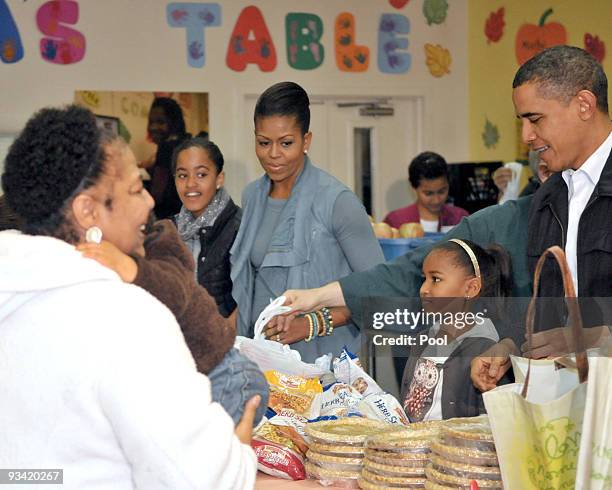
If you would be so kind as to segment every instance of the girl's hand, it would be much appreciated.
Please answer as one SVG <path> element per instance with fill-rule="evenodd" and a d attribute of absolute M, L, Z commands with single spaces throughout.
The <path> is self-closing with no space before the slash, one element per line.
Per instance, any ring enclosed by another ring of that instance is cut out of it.
<path fill-rule="evenodd" d="M 96 260 L 102 265 L 116 272 L 124 282 L 131 283 L 135 280 L 138 271 L 138 267 L 134 259 L 122 252 L 114 245 L 107 241 L 103 240 L 100 244 L 92 243 L 85 243 L 77 245 L 76 249 L 82 253 L 84 257 Z"/>
<path fill-rule="evenodd" d="M 294 312 L 286 316 L 280 315 L 271 319 L 264 329 L 264 334 L 267 339 L 276 341 L 285 344 L 291 344 L 303 340 L 309 336 L 309 324 L 307 318 L 302 316 L 298 317 Z"/>

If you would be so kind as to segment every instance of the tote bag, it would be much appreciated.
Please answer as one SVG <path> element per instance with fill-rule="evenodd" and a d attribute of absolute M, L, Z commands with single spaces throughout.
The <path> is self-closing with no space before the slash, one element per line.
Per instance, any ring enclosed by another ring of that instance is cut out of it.
<path fill-rule="evenodd" d="M 589 357 L 589 378 L 586 396 L 586 402 L 577 471 L 576 489 L 583 490 L 608 490 L 612 488 L 612 366 L 612 345 L 602 348 L 596 357 Z"/>
<path fill-rule="evenodd" d="M 588 365 L 584 344 L 581 316 L 570 273 L 563 251 L 556 246 L 546 250 L 537 263 L 534 280 L 534 293 L 527 312 L 526 333 L 530 349 L 534 329 L 535 307 L 540 275 L 544 262 L 549 254 L 555 258 L 561 269 L 569 316 L 568 322 L 574 336 L 578 376 L 573 379 L 554 380 L 563 370 L 549 372 L 544 378 L 532 379 L 530 362 L 524 382 L 501 386 L 482 395 L 490 420 L 505 488 L 513 490 L 554 490 L 575 488 L 577 463 L 584 415 L 587 386 Z M 546 382 L 547 375 L 550 383 L 559 387 L 554 390 L 538 390 L 538 385 Z"/>

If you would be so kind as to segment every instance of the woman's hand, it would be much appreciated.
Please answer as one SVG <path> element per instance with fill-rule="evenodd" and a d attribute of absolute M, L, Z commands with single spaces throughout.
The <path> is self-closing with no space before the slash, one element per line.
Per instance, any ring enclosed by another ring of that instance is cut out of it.
<path fill-rule="evenodd" d="M 261 401 L 260 395 L 256 395 L 246 402 L 243 414 L 240 421 L 236 426 L 235 433 L 238 438 L 243 444 L 250 445 L 252 437 L 253 427 L 256 411 Z"/>
<path fill-rule="evenodd" d="M 303 340 L 308 337 L 310 330 L 308 319 L 302 316 L 297 317 L 294 312 L 285 316 L 281 315 L 272 318 L 266 326 L 264 330 L 264 334 L 267 339 L 276 341 L 285 344 L 291 344 Z"/>
<path fill-rule="evenodd" d="M 138 271 L 138 267 L 135 261 L 128 255 L 122 252 L 114 245 L 107 241 L 103 240 L 100 244 L 92 243 L 85 243 L 77 245 L 76 249 L 82 253 L 84 257 L 95 260 L 102 265 L 115 271 L 121 278 L 124 282 L 131 283 L 135 280 Z"/>

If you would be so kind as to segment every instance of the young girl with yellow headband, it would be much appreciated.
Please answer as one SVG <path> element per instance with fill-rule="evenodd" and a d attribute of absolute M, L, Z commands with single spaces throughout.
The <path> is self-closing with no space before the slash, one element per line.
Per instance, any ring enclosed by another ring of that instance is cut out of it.
<path fill-rule="evenodd" d="M 470 378 L 470 361 L 500 340 L 491 318 L 503 313 L 499 310 L 499 299 L 509 296 L 512 289 L 512 274 L 510 257 L 503 247 L 495 244 L 485 249 L 468 240 L 453 239 L 436 245 L 427 256 L 423 264 L 424 281 L 420 293 L 424 313 L 435 322 L 428 330 L 416 335 L 404 372 L 401 390 L 401 399 L 408 418 L 413 422 L 471 416 L 484 412 L 481 394 L 473 385 Z M 475 299 L 494 299 L 486 304 Z"/>

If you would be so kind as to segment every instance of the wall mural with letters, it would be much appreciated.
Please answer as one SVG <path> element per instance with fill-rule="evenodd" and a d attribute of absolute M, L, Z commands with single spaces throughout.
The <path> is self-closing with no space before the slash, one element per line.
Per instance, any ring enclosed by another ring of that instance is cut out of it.
<path fill-rule="evenodd" d="M 222 4 L 202 2 L 168 2 L 165 9 L 166 25 L 169 30 L 184 30 L 185 60 L 189 67 L 199 69 L 207 68 L 207 50 L 211 49 L 206 40 L 207 29 L 222 29 L 228 31 L 225 59 L 226 66 L 235 72 L 244 72 L 250 64 L 265 72 L 277 70 L 279 53 L 285 53 L 287 65 L 296 70 L 316 70 L 327 62 L 330 56 L 339 71 L 349 73 L 366 72 L 373 69 L 370 59 L 374 52 L 377 56 L 375 67 L 383 74 L 401 74 L 411 71 L 414 50 L 427 49 L 427 67 L 434 78 L 448 74 L 451 57 L 448 49 L 436 44 L 417 43 L 410 39 L 411 19 L 399 12 L 407 7 L 409 0 L 390 0 L 378 18 L 359 18 L 349 11 L 340 11 L 331 19 L 324 19 L 315 13 L 305 12 L 287 12 L 284 16 L 284 39 L 278 36 L 278 26 L 273 26 L 278 37 L 274 39 L 263 11 L 255 5 L 244 7 L 235 19 L 224 19 Z M 41 34 L 39 42 L 41 58 L 48 62 L 61 65 L 71 65 L 83 60 L 86 55 L 87 25 L 80 25 L 79 0 L 51 0 L 43 3 L 36 12 L 36 24 Z M 0 58 L 3 63 L 18 63 L 25 55 L 19 29 L 6 0 L 0 0 Z M 422 16 L 416 20 L 430 26 L 444 24 L 449 7 L 447 0 L 420 0 Z M 365 26 L 367 22 L 376 22 L 377 46 L 369 46 L 359 39 L 359 28 Z M 325 51 L 330 38 L 333 49 L 331 55 Z M 143 40 L 143 51 L 148 48 Z"/>

